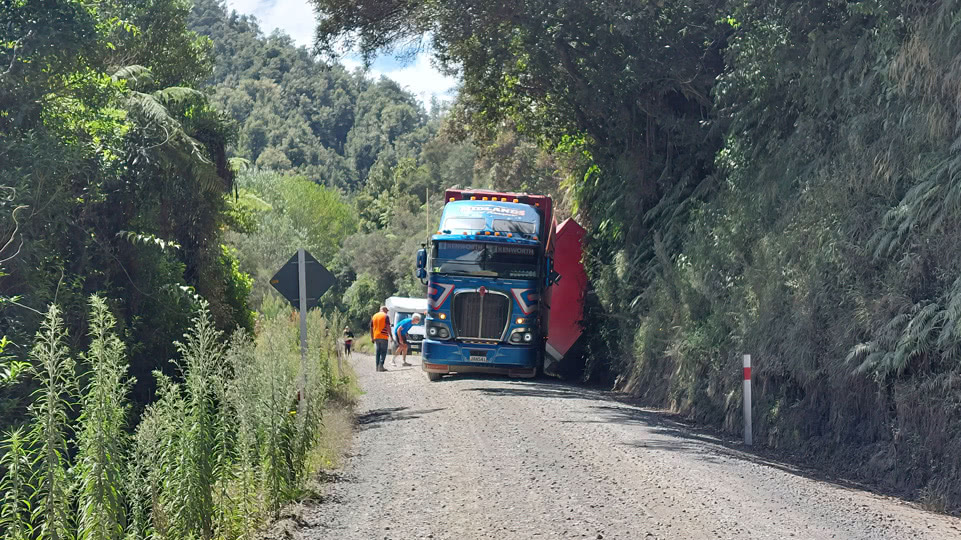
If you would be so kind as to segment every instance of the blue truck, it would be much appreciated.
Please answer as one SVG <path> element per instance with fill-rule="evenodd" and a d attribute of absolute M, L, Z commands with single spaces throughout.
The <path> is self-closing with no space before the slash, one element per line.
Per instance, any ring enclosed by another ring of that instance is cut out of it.
<path fill-rule="evenodd" d="M 543 367 L 545 359 L 551 286 L 560 279 L 553 267 L 553 238 L 555 227 L 551 198 L 544 196 L 474 190 L 449 189 L 445 193 L 445 204 L 438 231 L 431 236 L 430 244 L 417 253 L 417 276 L 427 284 L 428 308 L 423 345 L 422 368 L 432 382 L 449 373 L 478 372 L 506 374 L 513 377 L 535 377 Z"/>

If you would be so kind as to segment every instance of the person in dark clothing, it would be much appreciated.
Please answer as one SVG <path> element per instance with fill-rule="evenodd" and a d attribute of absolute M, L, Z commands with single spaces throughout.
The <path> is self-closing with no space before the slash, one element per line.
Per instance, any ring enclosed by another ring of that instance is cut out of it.
<path fill-rule="evenodd" d="M 352 331 L 346 326 L 343 333 L 344 337 L 344 353 L 346 357 L 350 357 L 352 345 L 354 337 Z"/>

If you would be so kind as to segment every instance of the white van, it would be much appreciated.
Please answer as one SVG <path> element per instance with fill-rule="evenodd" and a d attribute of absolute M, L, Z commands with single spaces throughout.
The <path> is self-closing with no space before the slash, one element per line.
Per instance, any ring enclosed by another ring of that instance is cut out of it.
<path fill-rule="evenodd" d="M 390 353 L 393 354 L 397 345 L 394 339 L 395 329 L 398 322 L 411 316 L 416 313 L 421 315 L 421 323 L 411 327 L 408 333 L 411 352 L 422 350 L 422 344 L 425 334 L 425 325 L 428 302 L 426 298 L 391 297 L 386 300 L 384 305 L 389 309 L 388 316 L 392 326 L 389 347 Z"/>

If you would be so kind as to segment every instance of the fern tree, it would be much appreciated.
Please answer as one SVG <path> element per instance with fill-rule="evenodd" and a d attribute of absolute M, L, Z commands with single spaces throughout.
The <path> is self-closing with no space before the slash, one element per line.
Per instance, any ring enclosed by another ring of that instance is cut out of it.
<path fill-rule="evenodd" d="M 113 332 L 116 322 L 103 298 L 92 296 L 91 301 L 90 332 L 92 340 L 89 351 L 85 358 L 90 368 L 90 380 L 83 396 L 83 411 L 81 416 L 77 460 L 79 472 L 79 539 L 84 540 L 106 540 L 123 538 L 125 529 L 125 517 L 124 460 L 127 454 L 127 438 L 124 428 L 128 408 L 127 393 L 132 382 L 126 375 L 127 367 L 124 344 Z"/>
<path fill-rule="evenodd" d="M 38 453 L 34 477 L 37 505 L 34 509 L 41 539 L 59 540 L 72 538 L 74 510 L 71 503 L 70 457 L 68 449 L 71 427 L 69 416 L 75 404 L 76 392 L 75 365 L 64 342 L 66 334 L 59 308 L 52 305 L 48 310 L 31 353 L 33 374 L 41 386 L 35 393 L 35 400 L 31 407 L 32 418 L 31 443 Z"/>

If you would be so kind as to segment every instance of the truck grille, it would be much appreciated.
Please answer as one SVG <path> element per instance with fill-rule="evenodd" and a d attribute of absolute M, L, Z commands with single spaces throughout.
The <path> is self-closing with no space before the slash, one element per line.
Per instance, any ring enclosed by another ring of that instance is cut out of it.
<path fill-rule="evenodd" d="M 488 292 L 484 295 L 474 292 L 467 292 L 455 295 L 453 306 L 453 321 L 457 337 L 496 340 L 502 339 L 507 324 L 510 311 L 510 300 L 502 294 Z"/>

